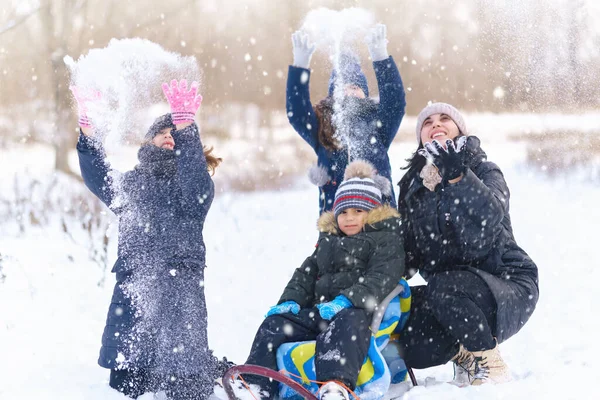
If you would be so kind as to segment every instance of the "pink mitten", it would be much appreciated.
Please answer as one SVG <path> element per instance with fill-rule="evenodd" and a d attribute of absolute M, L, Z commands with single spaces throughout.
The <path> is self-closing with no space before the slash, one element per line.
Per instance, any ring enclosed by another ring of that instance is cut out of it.
<path fill-rule="evenodd" d="M 166 83 L 162 84 L 163 91 L 170 105 L 173 124 L 179 124 L 193 122 L 194 117 L 202 102 L 202 96 L 197 94 L 199 83 L 193 81 L 188 92 L 186 79 L 182 79 L 178 84 L 177 80 L 172 80 L 170 86 Z"/>
<path fill-rule="evenodd" d="M 82 128 L 91 128 L 91 123 L 87 115 L 88 109 L 88 104 L 101 99 L 101 94 L 98 90 L 81 88 L 76 86 L 69 86 L 77 103 L 79 116 L 78 120 L 79 124 Z"/>

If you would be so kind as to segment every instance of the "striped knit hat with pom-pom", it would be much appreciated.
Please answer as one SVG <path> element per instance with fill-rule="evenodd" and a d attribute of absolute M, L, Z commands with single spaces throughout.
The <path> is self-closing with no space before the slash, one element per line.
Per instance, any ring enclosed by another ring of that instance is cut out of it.
<path fill-rule="evenodd" d="M 355 208 L 369 211 L 377 207 L 382 205 L 382 195 L 391 195 L 391 184 L 389 180 L 376 174 L 375 168 L 368 162 L 362 160 L 358 160 L 349 164 L 345 171 L 344 180 L 339 186 L 336 192 L 333 208 L 335 219 L 345 210 L 349 208 Z"/>

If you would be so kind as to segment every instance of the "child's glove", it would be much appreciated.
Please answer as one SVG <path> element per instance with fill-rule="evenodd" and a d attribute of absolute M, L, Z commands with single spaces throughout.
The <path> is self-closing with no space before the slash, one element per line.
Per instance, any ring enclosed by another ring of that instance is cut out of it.
<path fill-rule="evenodd" d="M 386 26 L 382 24 L 376 24 L 369 32 L 365 39 L 372 61 L 380 61 L 388 58 L 387 45 L 388 41 L 386 37 Z"/>
<path fill-rule="evenodd" d="M 91 128 L 91 123 L 89 119 L 87 114 L 88 110 L 88 105 L 92 103 L 101 99 L 101 94 L 99 91 L 92 89 L 86 89 L 75 86 L 70 86 L 69 88 L 73 94 L 77 104 L 78 108 L 78 122 L 81 128 Z"/>
<path fill-rule="evenodd" d="M 268 311 L 265 317 L 267 317 L 278 314 L 290 313 L 297 314 L 300 310 L 300 305 L 294 301 L 287 301 L 280 304 L 271 307 Z"/>
<path fill-rule="evenodd" d="M 326 320 L 330 320 L 338 313 L 343 309 L 352 307 L 352 304 L 348 298 L 343 295 L 338 295 L 335 299 L 329 302 L 318 304 L 316 305 L 322 318 Z"/>
<path fill-rule="evenodd" d="M 436 140 L 424 144 L 424 149 L 419 150 L 419 154 L 430 160 L 437 168 L 444 182 L 457 178 L 467 170 L 464 150 L 467 139 L 466 135 L 457 139 L 456 144 L 450 139 L 446 140 L 446 149 Z"/>
<path fill-rule="evenodd" d="M 198 83 L 193 81 L 188 92 L 186 79 L 181 79 L 178 85 L 177 80 L 172 80 L 170 86 L 166 83 L 161 84 L 163 91 L 171 108 L 171 113 L 173 124 L 176 125 L 186 123 L 190 123 L 194 121 L 194 117 L 200 106 L 202 101 L 202 96 L 196 92 L 198 92 Z"/>
<path fill-rule="evenodd" d="M 293 65 L 297 67 L 308 69 L 312 55 L 316 48 L 314 44 L 310 42 L 307 34 L 301 31 L 297 31 L 292 34 L 293 54 Z"/>

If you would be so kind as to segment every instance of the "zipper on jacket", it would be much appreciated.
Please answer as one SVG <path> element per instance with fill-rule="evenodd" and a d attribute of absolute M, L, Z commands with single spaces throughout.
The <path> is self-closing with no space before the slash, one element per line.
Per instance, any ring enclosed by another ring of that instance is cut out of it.
<path fill-rule="evenodd" d="M 438 191 L 435 191 L 436 201 L 436 222 L 438 229 L 439 234 L 441 239 L 441 234 L 442 232 L 440 222 L 440 196 Z M 442 189 L 439 190 L 443 190 L 443 187 Z"/>

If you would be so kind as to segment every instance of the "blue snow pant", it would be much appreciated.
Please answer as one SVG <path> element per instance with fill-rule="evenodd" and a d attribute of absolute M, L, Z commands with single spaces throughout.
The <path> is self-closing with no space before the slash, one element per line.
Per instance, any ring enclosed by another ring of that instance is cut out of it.
<path fill-rule="evenodd" d="M 460 342 L 468 351 L 478 351 L 492 349 L 496 344 L 492 333 L 495 329 L 496 317 L 496 301 L 491 291 L 483 279 L 472 271 L 450 271 L 433 275 L 427 285 L 411 287 L 412 297 L 411 314 L 399 340 L 401 356 L 409 367 L 420 369 L 444 364 L 457 354 Z"/>
<path fill-rule="evenodd" d="M 317 308 L 301 309 L 298 314 L 286 313 L 267 317 L 260 326 L 253 342 L 246 364 L 258 365 L 277 370 L 276 352 L 280 345 L 285 343 L 316 340 L 315 367 L 317 381 L 327 381 L 334 380 L 342 382 L 351 389 L 355 388 L 360 370 L 365 359 L 369 346 L 371 334 L 370 329 L 370 317 L 364 309 L 351 308 L 342 310 L 330 321 L 321 318 Z M 244 378 L 247 382 L 259 385 L 263 389 L 269 391 L 269 397 L 273 398 L 278 392 L 278 383 L 262 377 L 248 375 Z"/>

